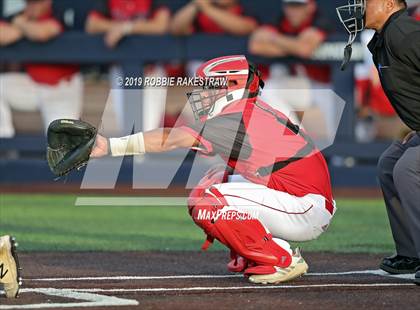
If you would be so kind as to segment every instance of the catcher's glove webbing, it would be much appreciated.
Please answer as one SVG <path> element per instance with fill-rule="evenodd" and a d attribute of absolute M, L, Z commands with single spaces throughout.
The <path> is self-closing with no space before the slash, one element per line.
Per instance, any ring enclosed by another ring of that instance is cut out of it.
<path fill-rule="evenodd" d="M 89 124 L 79 120 L 59 119 L 52 122 L 49 126 L 47 134 L 48 141 L 47 154 L 47 160 L 50 168 L 53 173 L 58 176 L 62 176 L 68 174 L 71 170 L 80 168 L 85 165 L 89 159 L 91 151 L 95 142 L 97 132 L 96 128 Z"/>

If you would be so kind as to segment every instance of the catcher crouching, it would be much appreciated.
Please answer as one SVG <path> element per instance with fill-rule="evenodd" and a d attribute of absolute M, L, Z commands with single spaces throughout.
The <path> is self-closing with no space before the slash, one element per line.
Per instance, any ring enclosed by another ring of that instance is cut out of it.
<path fill-rule="evenodd" d="M 226 87 L 213 89 L 209 87 L 193 91 L 188 98 L 197 121 L 194 125 L 175 128 L 163 128 L 119 138 L 106 139 L 91 129 L 84 139 L 85 143 L 73 145 L 69 154 L 50 160 L 50 164 L 57 174 L 69 167 L 57 169 L 57 165 L 75 157 L 72 161 L 72 167 L 80 166 L 80 149 L 85 154 L 92 149 L 90 156 L 95 158 L 109 155 L 118 156 L 165 152 L 179 148 L 190 148 L 206 156 L 219 155 L 225 160 L 227 167 L 215 167 L 207 172 L 196 188 L 192 190 L 188 202 L 189 213 L 196 224 L 204 230 L 208 238 L 203 246 L 204 250 L 216 239 L 230 249 L 230 261 L 227 266 L 230 271 L 244 273 L 252 283 L 280 283 L 299 277 L 307 272 L 308 266 L 298 249 L 292 251 L 288 241 L 309 241 L 317 238 L 327 229 L 335 212 L 335 203 L 333 199 L 328 169 L 325 159 L 304 130 L 291 122 L 286 116 L 257 98 L 264 85 L 259 72 L 243 55 L 216 58 L 205 63 L 197 70 L 197 76 L 204 79 L 224 77 L 227 82 Z M 93 147 L 92 138 L 96 142 Z M 54 147 L 49 151 L 54 152 Z"/>

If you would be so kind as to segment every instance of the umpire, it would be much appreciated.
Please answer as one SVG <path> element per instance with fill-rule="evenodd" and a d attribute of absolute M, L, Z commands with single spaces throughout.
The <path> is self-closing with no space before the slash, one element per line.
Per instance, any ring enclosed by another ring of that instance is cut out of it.
<path fill-rule="evenodd" d="M 345 6 L 337 9 L 342 22 L 350 33 L 350 47 L 356 34 L 364 28 L 375 29 L 376 33 L 368 46 L 379 73 L 383 89 L 397 113 L 406 125 L 413 130 L 403 141 L 395 141 L 381 156 L 378 164 L 379 178 L 389 218 L 397 254 L 383 259 L 379 268 L 393 274 L 416 273 L 414 282 L 420 286 L 420 23 L 408 16 L 406 0 L 353 0 L 349 6 Z M 351 10 L 354 14 L 345 18 L 342 13 L 344 7 Z"/>

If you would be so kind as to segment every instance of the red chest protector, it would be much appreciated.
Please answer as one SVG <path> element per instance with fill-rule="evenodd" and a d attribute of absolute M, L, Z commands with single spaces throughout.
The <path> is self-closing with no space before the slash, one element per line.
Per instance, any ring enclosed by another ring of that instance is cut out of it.
<path fill-rule="evenodd" d="M 332 198 L 329 173 L 324 157 L 316 147 L 307 133 L 298 126 L 291 123 L 285 115 L 260 100 L 253 98 L 239 101 L 227 107 L 221 114 L 242 113 L 242 120 L 232 149 L 235 156 L 224 157 L 230 167 L 254 183 L 261 184 L 273 189 L 287 192 L 300 197 L 310 193 L 322 195 L 328 199 Z M 244 152 L 243 149 L 250 149 L 252 152 Z M 239 153 L 237 148 L 242 149 Z"/>
<path fill-rule="evenodd" d="M 266 177 L 284 168 L 290 164 L 312 154 L 317 149 L 308 135 L 296 125 L 290 122 L 288 118 L 280 112 L 275 110 L 265 103 L 260 100 L 252 99 L 242 100 L 225 109 L 221 114 L 242 113 L 242 121 L 238 129 L 238 135 L 232 150 L 240 148 L 245 143 L 249 143 L 252 150 L 250 156 L 244 156 L 238 155 L 225 158 L 232 168 L 240 169 L 243 171 L 237 171 L 246 174 L 252 174 L 258 177 Z M 245 142 L 245 139 L 240 139 L 242 136 L 247 138 Z"/>

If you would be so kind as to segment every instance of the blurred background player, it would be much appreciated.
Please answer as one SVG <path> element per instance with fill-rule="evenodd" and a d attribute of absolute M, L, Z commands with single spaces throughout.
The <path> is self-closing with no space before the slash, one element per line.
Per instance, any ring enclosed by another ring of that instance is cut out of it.
<path fill-rule="evenodd" d="M 122 41 L 124 37 L 131 35 L 161 35 L 167 33 L 170 17 L 170 10 L 155 0 L 95 0 L 96 4 L 94 9 L 89 15 L 86 22 L 86 32 L 93 34 L 104 33 L 105 44 L 110 48 L 114 48 Z M 167 90 L 166 88 L 150 88 L 146 87 L 143 91 L 143 129 L 150 130 L 159 127 L 164 116 Z M 124 99 L 124 91 L 118 88 L 122 86 L 117 84 L 118 79 L 125 77 L 120 66 L 113 66 L 110 71 L 111 85 L 114 90 L 112 98 L 117 118 L 118 127 L 121 133 L 124 129 Z M 166 77 L 166 72 L 162 65 L 157 64 L 144 67 L 144 75 L 149 77 L 153 76 L 160 77 Z"/>
<path fill-rule="evenodd" d="M 279 57 L 292 56 L 305 59 L 310 58 L 321 44 L 326 40 L 331 28 L 329 21 L 320 14 L 316 1 L 312 0 L 283 0 L 283 13 L 279 20 L 272 26 L 263 25 L 252 34 L 249 44 L 249 50 L 251 54 L 267 57 Z M 291 65 L 274 64 L 270 66 L 265 95 L 262 98 L 269 103 L 278 102 L 278 98 L 284 99 L 278 108 L 295 122 L 303 116 L 294 113 L 306 110 L 313 104 L 319 108 L 328 133 L 334 132 L 337 125 L 336 111 L 334 97 L 325 91 L 320 95 L 311 91 L 318 89 L 332 89 L 331 80 L 331 70 L 329 66 L 325 65 L 296 63 Z M 297 91 L 300 96 L 295 96 Z M 287 92 L 287 88 L 293 91 Z"/>
<path fill-rule="evenodd" d="M 246 36 L 251 34 L 257 28 L 257 22 L 253 17 L 245 15 L 244 9 L 238 0 L 193 0 L 186 5 L 174 14 L 170 26 L 170 32 L 175 35 L 191 35 L 197 33 L 220 34 L 226 34 L 240 36 Z M 187 76 L 194 76 L 197 68 L 201 65 L 202 61 L 190 61 L 187 65 Z"/>
<path fill-rule="evenodd" d="M 42 114 L 45 130 L 51 121 L 60 118 L 79 118 L 82 106 L 83 80 L 79 72 L 79 67 L 75 65 L 25 64 L 25 73 L 1 73 L 0 78 L 0 137 L 13 137 L 15 132 L 12 115 L 12 109 L 27 111 L 40 110 Z M 24 11 L 6 21 L 1 22 L 0 34 L 1 45 L 11 44 L 23 38 L 40 43 L 47 42 L 59 36 L 65 29 L 57 16 L 55 16 L 52 6 L 52 0 L 27 0 Z"/>

